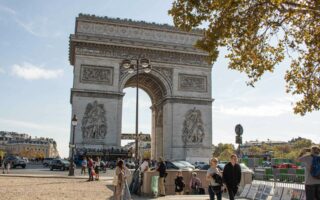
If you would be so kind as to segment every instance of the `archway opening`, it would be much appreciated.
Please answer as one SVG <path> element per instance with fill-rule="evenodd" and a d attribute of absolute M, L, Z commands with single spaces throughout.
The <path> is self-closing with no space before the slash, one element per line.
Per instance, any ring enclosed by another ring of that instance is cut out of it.
<path fill-rule="evenodd" d="M 162 119 L 162 102 L 167 92 L 162 82 L 156 77 L 153 75 L 143 73 L 139 75 L 139 127 L 138 131 L 139 135 L 138 140 L 138 153 L 137 158 L 142 159 L 147 158 L 154 159 L 158 156 L 163 154 L 163 137 L 162 128 L 163 124 Z M 133 153 L 135 153 L 135 133 L 136 111 L 136 75 L 131 75 L 131 77 L 127 77 L 125 80 L 123 92 L 125 93 L 122 103 L 122 136 L 121 145 Z M 131 134 L 131 141 L 126 139 Z"/>

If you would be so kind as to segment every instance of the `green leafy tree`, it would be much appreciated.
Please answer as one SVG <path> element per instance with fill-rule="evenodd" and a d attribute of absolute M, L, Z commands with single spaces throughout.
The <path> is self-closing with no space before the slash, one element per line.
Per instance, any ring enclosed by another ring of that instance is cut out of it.
<path fill-rule="evenodd" d="M 234 152 L 235 148 L 233 144 L 227 144 L 219 143 L 215 148 L 213 153 L 213 157 L 220 157 L 220 153 L 221 155 L 226 149 L 227 151 L 225 152 L 233 152 L 229 155 L 232 156 L 230 155 Z"/>
<path fill-rule="evenodd" d="M 209 62 L 214 63 L 218 57 L 219 51 L 219 47 L 227 47 L 228 53 L 226 57 L 230 59 L 229 68 L 243 72 L 247 74 L 249 79 L 248 84 L 254 86 L 254 83 L 259 80 L 264 73 L 274 71 L 276 65 L 283 61 L 285 54 L 291 61 L 291 65 L 285 76 L 287 83 L 287 92 L 302 98 L 295 105 L 294 112 L 303 115 L 307 112 L 320 109 L 320 4 L 320 0 L 306 0 L 302 1 L 294 0 L 175 0 L 169 14 L 173 16 L 174 25 L 182 29 L 187 31 L 205 24 L 207 27 L 204 31 L 204 37 L 196 43 L 197 47 L 209 53 Z"/>

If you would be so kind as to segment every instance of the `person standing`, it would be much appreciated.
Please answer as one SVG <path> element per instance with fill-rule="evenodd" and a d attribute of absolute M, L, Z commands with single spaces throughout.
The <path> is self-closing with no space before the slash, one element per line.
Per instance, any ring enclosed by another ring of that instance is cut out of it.
<path fill-rule="evenodd" d="M 124 164 L 122 160 L 119 160 L 117 163 L 117 165 L 115 171 L 115 175 L 117 180 L 115 184 L 115 188 L 114 197 L 115 200 L 122 200 L 123 198 L 123 194 L 125 183 L 125 173 Z"/>
<path fill-rule="evenodd" d="M 191 192 L 191 194 L 199 194 L 199 189 L 202 188 L 202 184 L 201 180 L 197 177 L 197 173 L 196 172 L 192 172 L 192 178 L 190 180 L 189 184 L 189 188 Z"/>
<path fill-rule="evenodd" d="M 84 157 L 81 163 L 81 174 L 85 175 L 87 166 L 87 163 L 88 165 L 86 157 Z"/>
<path fill-rule="evenodd" d="M 100 159 L 101 158 L 97 157 L 95 162 L 94 163 L 94 168 L 96 176 L 95 174 L 95 180 L 99 180 L 100 165 Z"/>
<path fill-rule="evenodd" d="M 223 172 L 223 181 L 227 188 L 230 200 L 234 200 L 234 198 L 238 190 L 239 185 L 241 180 L 241 168 L 239 164 L 238 163 L 238 158 L 236 154 L 232 154 L 230 158 L 230 162 L 225 165 Z"/>
<path fill-rule="evenodd" d="M 94 168 L 94 163 L 91 157 L 88 157 L 88 168 L 89 180 L 87 181 L 93 181 L 93 175 L 94 170 L 93 166 Z"/>
<path fill-rule="evenodd" d="M 210 200 L 214 200 L 216 195 L 217 199 L 217 200 L 221 200 L 222 198 L 222 174 L 220 170 L 219 170 L 217 166 L 218 160 L 217 158 L 212 158 L 210 161 L 210 168 L 207 170 L 206 179 L 209 182 L 208 191 L 210 198 Z"/>
<path fill-rule="evenodd" d="M 312 176 L 311 173 L 312 161 L 314 156 L 320 156 L 320 148 L 317 146 L 312 146 L 311 149 L 306 149 L 308 148 L 303 149 L 300 154 L 298 159 L 297 160 L 305 165 L 305 186 L 306 200 L 320 200 L 320 179 L 318 179 Z"/>
<path fill-rule="evenodd" d="M 159 196 L 165 196 L 165 184 L 164 186 L 165 178 L 167 173 L 166 172 L 166 166 L 163 158 L 161 157 L 159 157 L 158 166 L 157 170 L 159 173 L 159 179 L 158 183 L 159 187 Z"/>
<path fill-rule="evenodd" d="M 183 193 L 185 185 L 182 174 L 182 171 L 178 171 L 177 176 L 175 180 L 175 189 L 176 195 L 183 195 Z"/>
<path fill-rule="evenodd" d="M 130 192 L 128 185 L 127 180 L 131 175 L 131 173 L 129 169 L 124 165 L 124 189 L 123 200 L 132 200 Z"/>

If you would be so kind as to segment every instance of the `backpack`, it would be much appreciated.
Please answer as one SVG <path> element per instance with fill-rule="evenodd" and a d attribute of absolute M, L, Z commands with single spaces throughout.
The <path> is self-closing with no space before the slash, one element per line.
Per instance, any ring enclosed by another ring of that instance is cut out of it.
<path fill-rule="evenodd" d="M 311 171 L 311 176 L 315 178 L 320 179 L 320 156 L 316 156 L 312 155 L 312 162 L 311 169 L 310 173 Z"/>
<path fill-rule="evenodd" d="M 212 176 L 216 183 L 219 183 L 217 184 L 222 185 L 223 183 L 222 177 L 218 174 L 216 173 L 215 172 Z"/>

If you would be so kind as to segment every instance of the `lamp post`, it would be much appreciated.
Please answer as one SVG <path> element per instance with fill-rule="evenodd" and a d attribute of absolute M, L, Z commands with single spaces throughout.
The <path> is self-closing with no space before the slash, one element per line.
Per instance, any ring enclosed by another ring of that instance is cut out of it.
<path fill-rule="evenodd" d="M 77 118 L 75 114 L 74 113 L 72 120 L 72 128 L 73 126 L 72 135 L 72 144 L 69 145 L 69 146 L 71 150 L 70 166 L 69 169 L 69 176 L 74 176 L 74 153 L 75 143 L 74 145 L 75 128 L 77 124 Z"/>
<path fill-rule="evenodd" d="M 149 73 L 151 70 L 151 66 L 149 60 L 140 56 L 138 58 L 134 59 L 126 59 L 122 61 L 122 66 L 123 68 L 128 70 L 128 73 L 132 73 L 136 72 L 136 116 L 135 121 L 136 119 L 135 130 L 135 160 L 138 165 L 138 153 L 139 155 L 138 148 L 138 132 L 139 112 L 138 107 L 139 109 L 139 74 L 141 69 L 140 68 L 146 73 Z"/>

